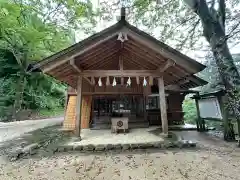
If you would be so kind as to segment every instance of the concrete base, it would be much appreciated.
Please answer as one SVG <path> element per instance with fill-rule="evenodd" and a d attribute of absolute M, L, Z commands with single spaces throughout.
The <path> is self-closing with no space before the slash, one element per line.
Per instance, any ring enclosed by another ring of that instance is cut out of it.
<path fill-rule="evenodd" d="M 126 150 L 135 149 L 158 148 L 174 148 L 191 147 L 195 147 L 196 143 L 189 141 L 185 141 L 180 138 L 178 138 L 175 134 L 170 132 L 171 136 L 166 137 L 162 135 L 160 127 L 149 127 L 151 128 L 146 128 L 132 129 L 127 133 L 112 134 L 110 130 L 98 130 L 92 131 L 94 130 L 85 129 L 81 130 L 81 134 L 82 140 L 80 141 L 76 138 L 73 137 L 70 141 L 58 148 L 58 151 L 67 151 L 71 150 L 78 151 L 101 151 L 117 149 Z"/>

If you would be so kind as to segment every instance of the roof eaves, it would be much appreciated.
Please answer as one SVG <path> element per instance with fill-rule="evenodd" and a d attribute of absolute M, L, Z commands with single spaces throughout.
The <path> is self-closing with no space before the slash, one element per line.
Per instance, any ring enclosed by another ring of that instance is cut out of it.
<path fill-rule="evenodd" d="M 75 44 L 52 55 L 48 57 L 43 59 L 44 60 L 39 61 L 34 64 L 34 68 L 40 68 L 45 65 L 51 62 L 59 59 L 63 56 L 70 53 L 74 53 L 74 51 L 78 50 L 84 47 L 89 45 L 90 44 L 92 40 L 99 38 L 100 38 L 105 35 L 115 31 L 119 29 L 125 25 L 125 23 L 122 19 L 115 24 L 93 35 Z"/>
<path fill-rule="evenodd" d="M 193 78 L 197 79 L 200 83 L 201 85 L 205 85 L 209 83 L 208 82 L 201 78 L 195 75 L 192 75 Z"/>
<path fill-rule="evenodd" d="M 206 67 L 206 66 L 191 58 L 185 55 L 173 48 L 172 48 L 166 44 L 162 42 L 151 36 L 145 32 L 140 30 L 134 26 L 130 24 L 127 21 L 126 23 L 126 27 L 140 35 L 141 35 L 153 42 L 160 46 L 160 47 L 165 49 L 165 50 L 177 55 L 183 59 L 195 65 L 199 70 L 200 71 L 204 70 Z"/>

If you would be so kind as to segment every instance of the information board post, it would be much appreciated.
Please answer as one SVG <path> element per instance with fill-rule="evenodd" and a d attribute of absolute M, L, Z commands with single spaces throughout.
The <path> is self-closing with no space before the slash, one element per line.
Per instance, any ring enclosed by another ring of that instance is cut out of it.
<path fill-rule="evenodd" d="M 197 120 L 196 118 L 197 131 L 201 131 L 200 129 L 201 125 L 200 127 L 201 118 L 200 116 L 199 105 L 198 100 L 200 97 L 199 98 L 199 93 L 197 93 L 196 96 L 195 100 L 197 112 Z"/>
<path fill-rule="evenodd" d="M 211 92 L 203 94 L 199 94 L 199 93 L 192 97 L 195 99 L 196 103 L 198 119 L 197 120 L 197 127 L 198 131 L 204 131 L 205 129 L 205 122 L 206 120 L 213 121 L 218 121 L 223 123 L 224 127 L 224 139 L 228 141 L 236 140 L 235 139 L 235 135 L 233 126 L 232 122 L 229 117 L 230 117 L 230 113 L 228 108 L 224 106 L 227 101 L 226 93 L 225 90 L 218 90 L 220 91 Z"/>
<path fill-rule="evenodd" d="M 198 96 L 195 97 L 197 110 L 198 116 L 199 131 L 206 131 L 205 122 L 205 120 L 213 120 L 222 121 L 222 114 L 219 99 L 215 97 L 211 96 L 212 97 L 202 97 L 198 95 Z"/>

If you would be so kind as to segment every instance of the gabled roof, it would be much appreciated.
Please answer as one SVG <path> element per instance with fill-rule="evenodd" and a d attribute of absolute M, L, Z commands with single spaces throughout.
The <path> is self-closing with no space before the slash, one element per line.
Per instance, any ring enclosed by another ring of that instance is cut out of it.
<path fill-rule="evenodd" d="M 146 33 L 131 25 L 123 17 L 121 20 L 112 26 L 102 31 L 91 36 L 90 37 L 38 62 L 34 65 L 33 69 L 39 69 L 61 81 L 66 83 L 73 87 L 76 87 L 76 75 L 78 74 L 71 64 L 70 60 L 74 60 L 76 67 L 82 70 L 117 70 L 119 63 L 119 57 L 123 58 L 123 65 L 125 70 L 155 70 L 160 68 L 169 60 L 173 61 L 176 65 L 169 67 L 165 73 L 164 71 L 164 77 L 166 85 L 176 83 L 185 77 L 191 77 L 192 81 L 187 85 L 183 87 L 190 88 L 206 84 L 207 82 L 193 75 L 198 72 L 203 70 L 206 66 L 194 60 L 178 51 L 159 41 Z M 117 40 L 119 33 L 126 33 L 128 40 L 121 43 Z"/>
<path fill-rule="evenodd" d="M 123 24 L 120 20 L 119 22 L 110 27 L 103 30 L 77 43 L 52 55 L 38 62 L 34 65 L 36 69 L 37 68 L 41 68 L 45 65 L 54 61 L 57 61 L 63 58 L 76 53 L 87 46 L 92 44 L 94 42 L 100 41 L 104 37 L 115 32 L 120 29 L 123 25 Z"/>
<path fill-rule="evenodd" d="M 172 57 L 177 64 L 184 66 L 185 64 L 185 68 L 187 68 L 186 66 L 191 66 L 194 70 L 193 74 L 203 70 L 206 66 L 189 57 L 174 49 L 146 33 L 131 25 L 124 19 L 123 19 L 118 22 L 112 26 L 100 32 L 95 34 L 84 40 L 69 47 L 38 62 L 33 66 L 36 68 L 40 68 L 42 69 L 49 64 L 55 63 L 61 61 L 62 61 L 66 58 L 73 56 L 79 52 L 79 51 L 83 50 L 87 47 L 102 40 L 104 40 L 104 38 L 107 38 L 115 33 L 120 31 L 122 29 L 126 28 L 126 29 L 131 31 L 137 35 L 141 38 L 149 40 L 153 44 L 151 45 L 155 45 L 155 50 L 158 48 L 165 56 L 169 56 L 165 58 L 167 58 Z"/>

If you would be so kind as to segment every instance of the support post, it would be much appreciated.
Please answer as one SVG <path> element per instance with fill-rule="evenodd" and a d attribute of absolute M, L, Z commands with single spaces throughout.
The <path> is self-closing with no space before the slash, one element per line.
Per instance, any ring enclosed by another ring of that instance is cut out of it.
<path fill-rule="evenodd" d="M 159 77 L 161 78 L 158 78 L 158 82 L 159 94 L 159 104 L 161 116 L 162 126 L 162 130 L 164 134 L 168 134 L 168 122 L 167 117 L 166 102 L 165 91 L 164 86 L 164 82 L 163 77 Z"/>
<path fill-rule="evenodd" d="M 67 112 L 67 107 L 69 98 L 68 91 L 65 96 L 64 110 L 64 120 L 65 120 Z"/>
<path fill-rule="evenodd" d="M 195 99 L 197 114 L 196 124 L 197 126 L 197 131 L 201 131 L 201 123 L 200 125 L 201 121 L 200 113 L 198 100 L 199 96 L 199 93 L 197 93 L 197 97 Z"/>
<path fill-rule="evenodd" d="M 143 104 L 144 110 L 144 121 L 148 121 L 147 118 L 147 109 L 146 109 L 148 102 L 148 95 L 152 92 L 148 92 L 151 91 L 150 86 L 147 86 L 143 88 L 143 99 L 144 101 L 143 102 L 144 106 Z"/>
<path fill-rule="evenodd" d="M 146 106 L 146 98 L 147 98 L 145 94 L 143 94 L 143 107 L 144 117 L 144 121 L 147 121 L 147 117 Z"/>
<path fill-rule="evenodd" d="M 81 128 L 81 113 L 82 97 L 82 81 L 83 77 L 81 76 L 79 76 L 77 82 L 77 93 L 76 108 L 76 124 L 75 122 L 76 126 L 76 135 L 80 137 L 81 138 L 80 134 Z"/>

